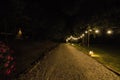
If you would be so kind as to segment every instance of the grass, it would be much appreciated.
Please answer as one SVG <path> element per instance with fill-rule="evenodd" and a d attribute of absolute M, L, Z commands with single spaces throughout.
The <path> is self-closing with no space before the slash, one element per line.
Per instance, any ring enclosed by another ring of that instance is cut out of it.
<path fill-rule="evenodd" d="M 103 45 L 105 44 L 101 45 L 102 44 L 96 45 L 91 45 L 90 48 L 84 46 L 84 47 L 77 44 L 76 43 L 77 47 L 79 47 L 79 49 L 83 51 L 83 52 L 88 54 L 89 49 L 90 50 L 93 50 L 95 54 L 99 55 L 101 57 L 94 57 L 94 58 L 103 64 L 110 67 L 111 68 L 116 71 L 120 73 L 120 48 L 119 50 L 120 46 L 110 45 Z"/>

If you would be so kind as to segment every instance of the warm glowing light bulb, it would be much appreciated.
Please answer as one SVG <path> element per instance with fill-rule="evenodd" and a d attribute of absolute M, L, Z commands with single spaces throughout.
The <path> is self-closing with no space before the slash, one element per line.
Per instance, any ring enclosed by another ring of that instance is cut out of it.
<path fill-rule="evenodd" d="M 112 30 L 108 30 L 107 33 L 108 34 L 112 34 L 114 32 Z"/>
<path fill-rule="evenodd" d="M 80 38 L 83 38 L 83 36 L 80 36 Z"/>
<path fill-rule="evenodd" d="M 22 35 L 22 32 L 20 28 L 18 34 L 21 35 Z"/>
<path fill-rule="evenodd" d="M 86 35 L 88 32 L 89 31 L 85 31 Z"/>
<path fill-rule="evenodd" d="M 95 30 L 96 35 L 97 34 L 100 33 L 100 30 L 96 29 L 98 30 Z"/>
<path fill-rule="evenodd" d="M 66 42 L 68 42 L 68 39 L 66 39 Z"/>
<path fill-rule="evenodd" d="M 90 32 L 92 32 L 92 29 L 89 29 Z"/>
<path fill-rule="evenodd" d="M 86 36 L 84 35 L 86 34 L 82 34 L 82 37 Z"/>
<path fill-rule="evenodd" d="M 89 55 L 91 56 L 95 53 L 93 51 L 89 51 Z"/>

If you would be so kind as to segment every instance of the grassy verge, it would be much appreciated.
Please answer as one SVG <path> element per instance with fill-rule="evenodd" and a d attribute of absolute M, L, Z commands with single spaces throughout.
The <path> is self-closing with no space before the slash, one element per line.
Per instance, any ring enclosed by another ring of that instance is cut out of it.
<path fill-rule="evenodd" d="M 87 54 L 88 54 L 90 49 L 91 50 L 95 53 L 93 54 L 99 55 L 99 57 L 92 57 L 94 58 L 103 64 L 110 67 L 111 68 L 116 71 L 120 73 L 120 51 L 119 46 L 115 46 L 111 45 L 107 46 L 109 45 L 103 45 L 105 46 L 101 45 L 93 45 L 89 48 L 84 46 L 84 47 L 77 44 L 76 43 L 76 47 L 80 49 L 78 50 L 80 50 Z"/>

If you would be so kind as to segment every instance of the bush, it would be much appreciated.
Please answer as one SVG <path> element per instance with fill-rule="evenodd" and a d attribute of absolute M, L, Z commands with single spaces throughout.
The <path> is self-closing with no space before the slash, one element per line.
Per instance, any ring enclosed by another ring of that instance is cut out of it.
<path fill-rule="evenodd" d="M 15 63 L 16 65 L 15 61 L 15 57 L 13 55 L 14 51 L 11 49 L 10 48 L 9 46 L 8 46 L 4 43 L 0 41 L 0 80 L 10 80 L 10 78 L 14 72 L 15 70 Z"/>

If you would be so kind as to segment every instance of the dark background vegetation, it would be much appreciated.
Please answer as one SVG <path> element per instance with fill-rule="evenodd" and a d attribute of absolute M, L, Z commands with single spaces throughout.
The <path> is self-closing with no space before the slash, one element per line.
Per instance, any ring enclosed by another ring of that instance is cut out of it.
<path fill-rule="evenodd" d="M 119 0 L 27 0 L 9 0 L 5 1 L 4 0 L 0 1 L 0 32 L 12 33 L 11 37 L 15 37 L 17 33 L 19 28 L 21 28 L 23 32 L 23 37 L 29 37 L 29 39 L 39 39 L 37 40 L 53 39 L 60 40 L 65 38 L 68 35 L 73 35 L 78 36 L 88 27 L 88 23 L 91 27 L 97 27 L 103 30 L 104 31 L 109 28 L 112 28 L 114 31 L 115 29 L 114 37 L 110 38 L 110 37 L 107 37 L 104 34 L 102 38 L 98 39 L 100 40 L 94 39 L 96 42 L 100 42 L 102 40 L 104 41 L 109 38 L 111 39 L 108 41 L 112 41 L 115 40 L 115 42 L 120 40 L 120 36 L 119 38 L 120 32 L 120 22 L 119 24 L 120 16 L 120 11 Z M 104 40 L 103 37 L 106 37 L 106 39 Z M 3 35 L 2 35 L 3 37 L 5 36 Z"/>

